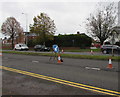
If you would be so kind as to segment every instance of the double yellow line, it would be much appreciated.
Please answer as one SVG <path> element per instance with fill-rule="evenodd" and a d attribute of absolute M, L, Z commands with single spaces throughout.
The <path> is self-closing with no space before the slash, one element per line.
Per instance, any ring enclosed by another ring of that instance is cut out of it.
<path fill-rule="evenodd" d="M 92 91 L 104 94 L 117 96 L 120 95 L 120 92 L 109 90 L 96 87 L 82 84 L 69 81 L 60 79 L 58 78 L 51 77 L 38 74 L 30 72 L 20 70 L 7 67 L 3 66 L 0 66 L 0 70 L 1 69 L 14 72 L 26 75 L 34 77 L 43 79 L 58 83 L 71 86 L 83 89 Z"/>

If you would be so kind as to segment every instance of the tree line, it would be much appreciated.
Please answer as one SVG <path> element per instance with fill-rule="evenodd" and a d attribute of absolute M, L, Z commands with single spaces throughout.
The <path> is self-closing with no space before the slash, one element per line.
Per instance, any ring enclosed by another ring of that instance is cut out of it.
<path fill-rule="evenodd" d="M 34 17 L 33 20 L 33 24 L 30 24 L 30 33 L 34 33 L 37 35 L 37 39 L 35 40 L 29 40 L 29 46 L 31 42 L 32 43 L 40 43 L 46 45 L 54 43 L 56 43 L 62 46 L 79 46 L 81 47 L 90 46 L 90 38 L 89 38 L 84 35 L 64 35 L 54 36 L 55 32 L 56 32 L 56 28 L 54 20 L 53 20 L 45 13 L 40 13 L 40 14 Z M 114 5 L 114 3 L 111 3 L 107 5 L 105 5 L 101 3 L 102 4 L 98 4 L 98 10 L 96 7 L 96 13 L 91 13 L 89 17 L 86 20 L 86 28 L 89 35 L 93 38 L 95 38 L 94 37 L 98 39 L 101 45 L 102 45 L 104 41 L 112 36 L 113 36 L 112 30 L 113 30 L 115 24 L 116 26 L 116 18 L 117 14 L 116 9 L 117 9 Z M 4 23 L 2 24 L 1 31 L 2 34 L 10 36 L 9 38 L 12 40 L 12 48 L 14 48 L 14 39 L 20 35 L 20 33 L 23 33 L 23 29 L 18 21 L 13 17 L 8 17 Z M 119 33 L 115 33 L 117 34 Z M 117 36 L 119 35 L 115 35 Z"/>
<path fill-rule="evenodd" d="M 56 44 L 60 47 L 78 47 L 83 48 L 90 47 L 92 42 L 92 38 L 89 37 L 85 34 L 70 34 L 68 35 L 62 35 L 54 36 L 54 38 L 55 39 L 46 41 L 46 46 L 52 47 L 53 44 Z M 36 45 L 37 44 L 42 44 L 42 42 L 37 43 L 39 42 L 37 41 L 29 40 L 28 43 L 29 46 L 32 47 Z"/>

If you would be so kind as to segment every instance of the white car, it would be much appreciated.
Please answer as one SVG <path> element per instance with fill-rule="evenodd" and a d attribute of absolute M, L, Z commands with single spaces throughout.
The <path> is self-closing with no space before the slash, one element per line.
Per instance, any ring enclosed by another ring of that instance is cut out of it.
<path fill-rule="evenodd" d="M 16 50 L 29 50 L 28 46 L 25 44 L 16 44 L 14 48 Z"/>

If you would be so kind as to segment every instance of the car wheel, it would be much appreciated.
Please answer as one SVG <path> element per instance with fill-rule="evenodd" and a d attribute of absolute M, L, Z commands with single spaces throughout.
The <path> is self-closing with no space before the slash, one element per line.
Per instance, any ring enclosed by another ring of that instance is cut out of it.
<path fill-rule="evenodd" d="M 103 54 L 107 54 L 107 50 L 105 50 L 104 49 Z"/>

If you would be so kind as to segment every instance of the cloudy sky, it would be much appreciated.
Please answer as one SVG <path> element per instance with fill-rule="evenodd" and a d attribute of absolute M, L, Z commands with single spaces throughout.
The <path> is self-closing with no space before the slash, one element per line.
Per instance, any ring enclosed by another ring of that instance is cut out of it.
<path fill-rule="evenodd" d="M 25 32 L 26 30 L 26 22 L 29 30 L 29 25 L 32 24 L 33 24 L 33 18 L 38 15 L 42 12 L 46 13 L 51 19 L 55 21 L 55 24 L 57 29 L 56 34 L 74 34 L 78 31 L 81 33 L 86 33 L 85 25 L 86 19 L 87 18 L 88 18 L 90 13 L 95 13 L 95 10 L 97 7 L 98 2 L 103 2 L 103 0 L 101 1 L 102 0 L 89 0 L 89 3 L 88 0 L 83 0 L 85 1 L 79 0 L 43 0 L 45 1 L 39 0 L 16 0 L 18 1 L 10 0 L 6 0 L 2 1 L 2 0 L 0 2 L 0 27 L 2 24 L 6 19 L 6 18 L 11 17 L 11 16 L 16 18 L 19 23 L 20 21 L 20 23 L 23 28 Z M 118 2 L 118 0 L 104 0 L 104 1 L 108 2 L 109 1 L 113 2 L 112 1 Z M 1 34 L 0 36 L 1 38 Z M 22 14 L 23 13 L 25 14 Z"/>

